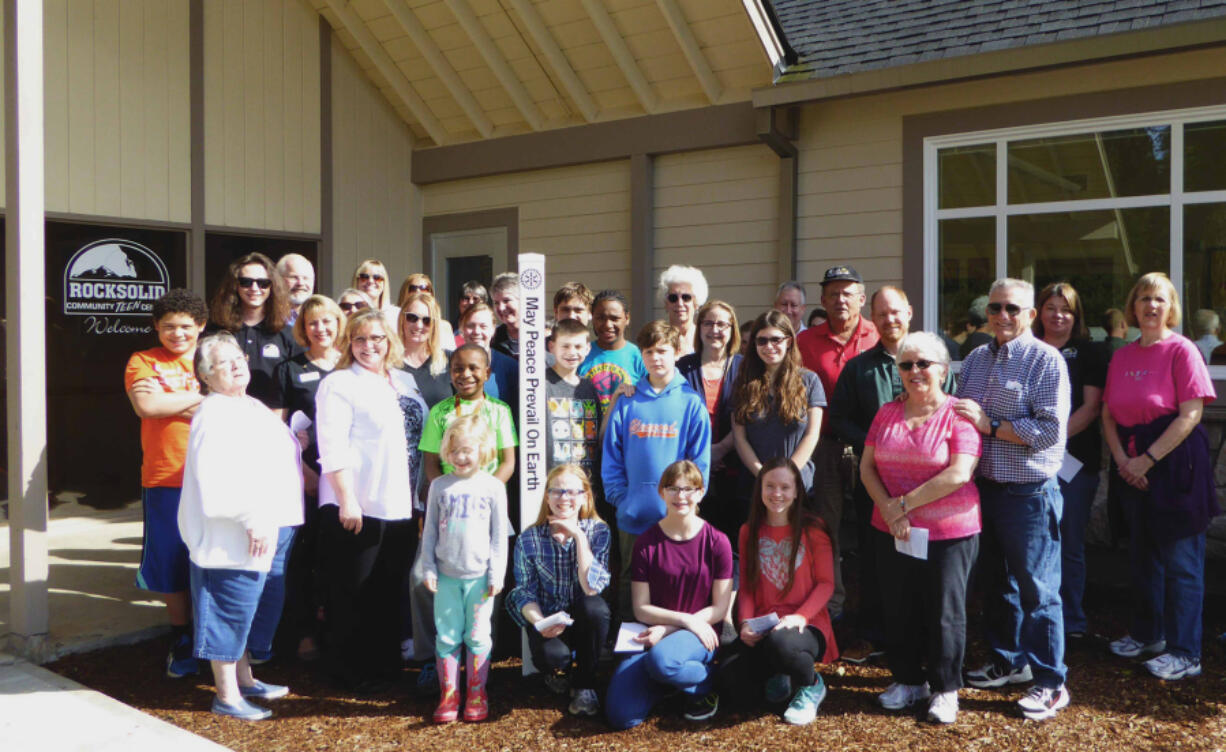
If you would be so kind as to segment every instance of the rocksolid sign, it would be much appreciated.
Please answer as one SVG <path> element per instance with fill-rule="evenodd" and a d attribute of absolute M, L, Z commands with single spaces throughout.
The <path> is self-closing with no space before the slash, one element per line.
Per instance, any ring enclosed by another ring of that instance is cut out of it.
<path fill-rule="evenodd" d="M 170 285 L 168 271 L 161 258 L 143 245 L 129 240 L 109 238 L 92 242 L 82 247 L 72 255 L 65 267 L 63 309 L 66 315 L 91 316 L 124 316 L 145 317 L 150 314 L 153 302 L 166 293 Z"/>

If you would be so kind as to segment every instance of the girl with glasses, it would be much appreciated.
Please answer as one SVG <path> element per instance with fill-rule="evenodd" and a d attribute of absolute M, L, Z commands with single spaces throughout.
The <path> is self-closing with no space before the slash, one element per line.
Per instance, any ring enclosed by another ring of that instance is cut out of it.
<path fill-rule="evenodd" d="M 572 699 L 568 709 L 571 714 L 593 716 L 599 712 L 596 684 L 597 660 L 610 627 L 610 609 L 601 594 L 611 581 L 608 560 L 611 538 L 610 530 L 597 514 L 589 478 L 579 466 L 567 464 L 555 466 L 547 477 L 545 495 L 536 524 L 521 533 L 514 548 L 515 586 L 506 599 L 507 608 L 514 620 L 525 628 L 534 666 L 545 674 L 545 684 L 554 692 L 563 693 L 569 689 Z M 542 629 L 538 625 L 543 619 L 565 611 L 574 623 L 556 623 Z M 572 671 L 572 650 L 577 661 Z"/>

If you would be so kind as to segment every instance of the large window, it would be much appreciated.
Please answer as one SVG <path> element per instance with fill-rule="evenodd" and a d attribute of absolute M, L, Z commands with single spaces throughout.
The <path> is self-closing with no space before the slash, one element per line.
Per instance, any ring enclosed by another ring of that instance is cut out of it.
<path fill-rule="evenodd" d="M 1093 338 L 1104 338 L 1101 320 L 1106 309 L 1120 308 L 1137 277 L 1149 271 L 1166 271 L 1183 295 L 1184 333 L 1194 339 L 1211 334 L 1202 326 L 1216 316 L 1223 324 L 1218 336 L 1226 339 L 1226 145 L 1226 108 L 1219 107 L 934 137 L 925 140 L 925 326 L 932 331 L 939 327 L 960 341 L 974 327 L 972 304 L 986 293 L 992 279 L 1005 276 L 1027 279 L 1038 289 L 1053 281 L 1070 281 L 1083 297 Z M 1215 378 L 1226 378 L 1225 366 L 1213 369 Z"/>

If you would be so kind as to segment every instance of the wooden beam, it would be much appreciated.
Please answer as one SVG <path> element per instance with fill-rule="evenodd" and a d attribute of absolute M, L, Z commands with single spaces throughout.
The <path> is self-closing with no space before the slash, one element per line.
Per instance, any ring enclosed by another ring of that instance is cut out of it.
<path fill-rule="evenodd" d="M 584 85 L 578 77 L 531 0 L 510 0 L 534 41 L 541 50 L 571 97 L 579 108 L 585 120 L 592 123 L 598 115 L 597 106 Z"/>
<path fill-rule="evenodd" d="M 665 18 L 685 56 L 711 103 L 717 103 L 723 92 L 723 88 L 696 39 L 684 14 L 674 0 L 657 0 L 657 5 Z"/>
<path fill-rule="evenodd" d="M 388 82 L 404 107 L 416 118 L 437 145 L 442 145 L 448 141 L 446 131 L 440 122 L 433 114 L 427 105 L 415 91 L 407 79 L 372 34 L 358 15 L 342 0 L 324 0 L 343 27 L 357 40 L 359 45 L 378 70 Z"/>
<path fill-rule="evenodd" d="M 581 0 L 590 18 L 639 101 L 644 110 L 649 114 L 654 113 L 659 105 L 654 91 L 639 67 L 634 57 L 601 0 Z"/>
<path fill-rule="evenodd" d="M 384 0 L 386 5 L 421 53 L 433 71 L 466 114 L 482 138 L 488 138 L 493 131 L 493 125 L 481 107 L 412 10 L 405 4 L 404 0 Z"/>
<path fill-rule="evenodd" d="M 470 7 L 467 0 L 444 0 L 488 66 L 502 85 L 525 120 L 534 131 L 541 131 L 544 126 L 544 119 L 539 109 L 522 83 Z"/>

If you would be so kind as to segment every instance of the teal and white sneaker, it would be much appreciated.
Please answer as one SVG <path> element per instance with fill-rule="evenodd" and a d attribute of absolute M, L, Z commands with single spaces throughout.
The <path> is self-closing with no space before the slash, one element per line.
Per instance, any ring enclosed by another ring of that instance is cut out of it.
<path fill-rule="evenodd" d="M 775 704 L 785 702 L 791 696 L 792 692 L 791 679 L 787 674 L 774 674 L 766 682 L 764 691 L 765 699 L 768 703 Z"/>
<path fill-rule="evenodd" d="M 794 725 L 806 725 L 814 721 L 819 708 L 827 693 L 826 686 L 819 674 L 816 681 L 813 685 L 801 688 L 796 692 L 782 718 L 788 723 Z"/>

